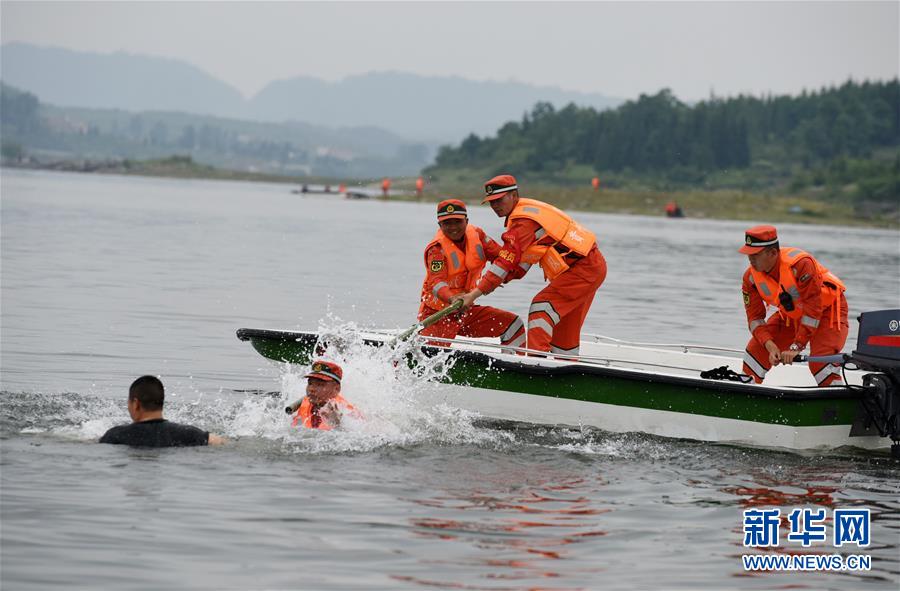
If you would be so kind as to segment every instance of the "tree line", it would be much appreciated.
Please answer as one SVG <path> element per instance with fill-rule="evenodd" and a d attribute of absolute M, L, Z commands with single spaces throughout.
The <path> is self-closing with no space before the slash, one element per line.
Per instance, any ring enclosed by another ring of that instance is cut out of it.
<path fill-rule="evenodd" d="M 763 161 L 785 173 L 793 168 L 812 169 L 839 159 L 868 159 L 881 149 L 900 147 L 900 87 L 897 80 L 859 83 L 853 81 L 796 96 L 784 96 L 712 98 L 690 105 L 679 100 L 667 89 L 628 102 L 615 109 L 603 111 L 570 105 L 558 110 L 548 103 L 539 103 L 519 121 L 507 122 L 492 138 L 470 135 L 457 146 L 442 146 L 429 173 L 439 175 L 442 169 L 483 168 L 552 177 L 574 166 L 587 166 L 598 172 L 650 173 L 697 179 L 706 174 L 726 170 L 741 170 Z"/>

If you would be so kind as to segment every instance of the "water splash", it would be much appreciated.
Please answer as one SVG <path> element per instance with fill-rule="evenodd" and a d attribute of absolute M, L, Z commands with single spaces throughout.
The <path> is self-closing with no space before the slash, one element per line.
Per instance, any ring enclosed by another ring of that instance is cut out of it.
<path fill-rule="evenodd" d="M 387 446 L 410 446 L 424 444 L 452 445 L 467 444 L 496 446 L 515 441 L 515 433 L 477 426 L 478 415 L 446 404 L 435 381 L 443 377 L 452 366 L 453 360 L 447 353 L 429 357 L 421 354 L 421 343 L 412 341 L 399 344 L 396 348 L 376 347 L 366 344 L 358 325 L 328 318 L 319 330 L 322 342 L 329 344 L 324 356 L 340 364 L 344 370 L 342 393 L 361 413 L 361 419 L 346 414 L 339 429 L 327 432 L 293 427 L 284 407 L 305 395 L 305 367 L 282 364 L 279 368 L 280 388 L 278 392 L 198 391 L 191 383 L 167 388 L 165 415 L 171 421 L 190 424 L 231 439 L 235 445 L 260 445 L 281 453 L 337 453 L 364 452 Z M 125 395 L 12 393 L 4 392 L 0 433 L 42 434 L 83 441 L 96 441 L 110 427 L 129 422 Z M 408 359 L 415 359 L 411 369 Z"/>
<path fill-rule="evenodd" d="M 282 408 L 305 395 L 306 381 L 303 376 L 306 368 L 284 364 L 281 368 L 281 393 L 271 404 L 247 401 L 242 413 L 229 422 L 228 431 L 235 434 L 250 435 L 280 441 L 289 449 L 314 453 L 366 451 L 385 446 L 409 446 L 423 443 L 491 445 L 514 439 L 513 434 L 475 427 L 476 414 L 444 404 L 434 381 L 443 377 L 452 366 L 453 359 L 445 353 L 428 358 L 420 353 L 420 343 L 412 342 L 399 343 L 396 348 L 376 347 L 366 344 L 363 334 L 355 323 L 330 323 L 319 327 L 320 343 L 325 348 L 322 357 L 338 363 L 343 367 L 342 395 L 360 411 L 361 417 L 344 416 L 340 429 L 328 432 L 292 428 Z M 273 420 L 269 413 L 274 405 L 278 418 Z M 415 360 L 414 368 L 408 367 L 408 357 Z"/>

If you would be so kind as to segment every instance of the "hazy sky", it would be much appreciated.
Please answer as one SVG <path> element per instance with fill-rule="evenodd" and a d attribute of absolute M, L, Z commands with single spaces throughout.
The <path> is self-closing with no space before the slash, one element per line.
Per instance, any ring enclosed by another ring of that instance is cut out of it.
<path fill-rule="evenodd" d="M 18 41 L 98 52 L 124 51 L 186 60 L 251 96 L 272 80 L 307 75 L 332 80 L 370 71 L 396 70 L 428 75 L 455 75 L 478 80 L 514 80 L 627 98 L 669 87 L 685 101 L 735 93 L 791 93 L 852 79 L 897 77 L 900 66 L 900 2 L 434 2 L 4 2 L 0 3 L 2 43 Z"/>

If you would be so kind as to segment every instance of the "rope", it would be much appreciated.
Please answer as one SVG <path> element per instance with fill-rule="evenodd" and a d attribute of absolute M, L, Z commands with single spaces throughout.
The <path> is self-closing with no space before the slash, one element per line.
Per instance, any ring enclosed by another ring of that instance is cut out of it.
<path fill-rule="evenodd" d="M 735 381 L 743 383 L 748 383 L 752 382 L 752 377 L 744 374 L 740 374 L 732 370 L 727 366 L 724 365 L 713 369 L 705 371 L 701 371 L 700 377 L 706 379 L 720 380 Z"/>
<path fill-rule="evenodd" d="M 587 334 L 583 335 L 598 341 L 604 340 L 614 342 L 620 344 L 641 347 L 668 348 L 679 348 L 686 353 L 692 350 L 702 350 L 726 352 L 741 354 L 743 350 L 721 347 L 672 343 L 635 342 L 594 334 Z"/>

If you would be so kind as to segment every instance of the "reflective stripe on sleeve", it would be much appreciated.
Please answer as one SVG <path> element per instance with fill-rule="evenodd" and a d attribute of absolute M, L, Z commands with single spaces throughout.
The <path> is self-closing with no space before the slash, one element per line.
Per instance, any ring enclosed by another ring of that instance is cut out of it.
<path fill-rule="evenodd" d="M 801 324 L 813 328 L 818 328 L 819 324 L 819 320 L 805 315 L 801 317 Z"/>
<path fill-rule="evenodd" d="M 501 279 L 503 279 L 507 276 L 508 272 L 507 270 L 495 263 L 491 263 L 493 264 L 488 268 L 488 272 L 493 273 Z"/>
<path fill-rule="evenodd" d="M 749 323 L 749 329 L 752 334 L 756 329 L 765 324 L 765 320 L 757 319 L 758 320 L 754 320 Z"/>
<path fill-rule="evenodd" d="M 433 294 L 437 299 L 439 290 L 444 287 L 449 287 L 449 283 L 443 281 L 438 283 L 434 286 L 432 292 Z"/>

